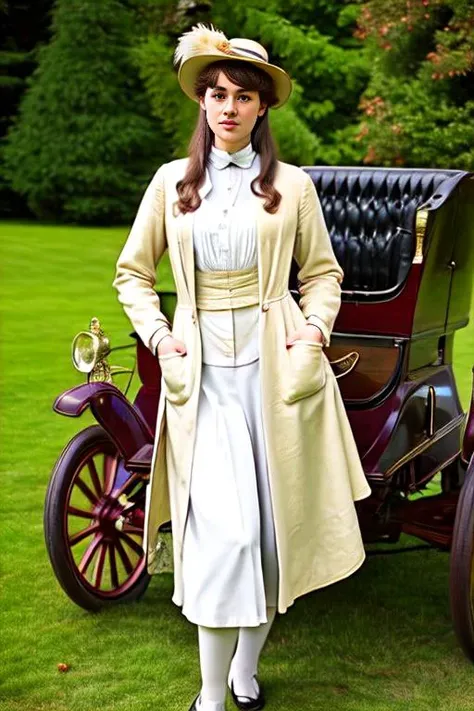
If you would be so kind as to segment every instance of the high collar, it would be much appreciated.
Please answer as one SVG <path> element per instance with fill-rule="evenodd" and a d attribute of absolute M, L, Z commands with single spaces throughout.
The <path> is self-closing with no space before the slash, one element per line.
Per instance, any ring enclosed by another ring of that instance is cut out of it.
<path fill-rule="evenodd" d="M 212 144 L 209 159 L 213 166 L 220 170 L 225 168 L 231 163 L 245 169 L 250 168 L 255 158 L 256 154 L 255 150 L 253 149 L 251 141 L 244 147 L 236 152 L 232 153 L 219 149 Z"/>

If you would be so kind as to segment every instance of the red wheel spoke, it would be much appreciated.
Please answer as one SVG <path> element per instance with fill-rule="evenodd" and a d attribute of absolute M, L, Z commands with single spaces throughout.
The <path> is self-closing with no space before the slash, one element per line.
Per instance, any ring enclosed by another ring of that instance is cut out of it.
<path fill-rule="evenodd" d="M 95 517 L 94 516 L 93 512 L 84 510 L 73 506 L 69 505 L 67 509 L 67 513 L 78 517 L 91 519 Z"/>
<path fill-rule="evenodd" d="M 95 464 L 94 459 L 90 458 L 87 463 L 92 481 L 96 492 L 99 498 L 102 494 L 102 487 L 100 481 Z"/>
<path fill-rule="evenodd" d="M 131 561 L 122 545 L 121 541 L 117 538 L 115 542 L 115 547 L 122 561 L 124 567 L 128 575 L 132 574 L 134 567 Z"/>
<path fill-rule="evenodd" d="M 83 530 L 82 530 L 74 534 L 69 537 L 69 545 L 74 546 L 85 538 L 94 533 L 100 529 L 100 522 L 95 522 Z"/>
<path fill-rule="evenodd" d="M 107 552 L 107 542 L 102 541 L 99 553 L 97 557 L 96 563 L 94 569 L 92 580 L 94 587 L 99 588 L 101 584 L 104 566 L 106 556 Z"/>
<path fill-rule="evenodd" d="M 123 527 L 122 532 L 128 534 L 136 534 L 141 536 L 142 538 L 144 533 L 143 529 L 133 525 L 126 523 Z"/>
<path fill-rule="evenodd" d="M 122 531 L 123 532 L 119 532 L 120 538 L 124 540 L 141 558 L 144 554 L 143 548 L 132 538 L 128 535 Z"/>
<path fill-rule="evenodd" d="M 95 554 L 98 547 L 101 543 L 104 535 L 100 533 L 96 535 L 89 545 L 84 554 L 78 566 L 79 570 L 84 576 Z"/>
<path fill-rule="evenodd" d="M 115 549 L 112 543 L 109 547 L 109 559 L 110 563 L 111 583 L 113 588 L 118 588 L 119 584 L 117 566 L 115 556 Z"/>
<path fill-rule="evenodd" d="M 104 493 L 109 494 L 112 490 L 115 479 L 117 468 L 119 458 L 104 454 Z"/>
<path fill-rule="evenodd" d="M 87 485 L 78 476 L 74 483 L 82 492 L 89 500 L 94 506 L 97 502 L 97 497 Z"/>

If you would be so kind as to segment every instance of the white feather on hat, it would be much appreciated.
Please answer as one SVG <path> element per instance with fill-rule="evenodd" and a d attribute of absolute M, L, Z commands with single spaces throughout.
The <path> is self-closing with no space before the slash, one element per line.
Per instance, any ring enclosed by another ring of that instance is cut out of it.
<path fill-rule="evenodd" d="M 212 24 L 209 29 L 203 23 L 199 23 L 189 31 L 183 34 L 179 39 L 174 55 L 174 63 L 177 64 L 193 56 L 217 50 L 225 53 L 232 51 L 231 46 L 229 41 L 223 32 L 214 28 Z"/>

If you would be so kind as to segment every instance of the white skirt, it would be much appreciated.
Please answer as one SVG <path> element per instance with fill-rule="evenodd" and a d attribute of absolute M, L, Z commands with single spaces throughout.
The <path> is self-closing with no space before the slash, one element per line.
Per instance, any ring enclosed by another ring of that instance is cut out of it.
<path fill-rule="evenodd" d="M 248 364 L 231 367 L 203 364 L 188 512 L 183 541 L 183 613 L 192 623 L 212 627 L 230 627 L 257 626 L 267 621 L 266 606 L 277 606 L 278 564 L 261 411 L 259 360 Z"/>

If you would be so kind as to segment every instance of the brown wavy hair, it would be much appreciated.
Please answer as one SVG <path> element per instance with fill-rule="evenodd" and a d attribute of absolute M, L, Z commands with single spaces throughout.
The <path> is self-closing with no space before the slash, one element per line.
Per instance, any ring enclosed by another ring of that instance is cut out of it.
<path fill-rule="evenodd" d="M 255 151 L 260 154 L 261 169 L 259 175 L 251 182 L 251 190 L 256 196 L 265 198 L 264 209 L 270 213 L 277 212 L 282 196 L 273 185 L 277 164 L 277 152 L 275 143 L 271 133 L 268 116 L 268 109 L 278 101 L 275 91 L 273 80 L 266 72 L 250 63 L 224 59 L 212 63 L 204 68 L 195 82 L 195 92 L 198 97 L 204 97 L 207 88 L 215 88 L 221 70 L 231 82 L 247 90 L 259 91 L 260 101 L 268 106 L 264 114 L 258 117 L 251 134 L 251 142 Z M 188 147 L 189 159 L 185 175 L 176 185 L 178 196 L 177 207 L 182 213 L 193 212 L 200 206 L 201 200 L 198 191 L 205 181 L 205 170 L 215 135 L 207 123 L 206 113 L 200 109 L 197 124 Z M 260 191 L 256 188 L 258 183 Z"/>

